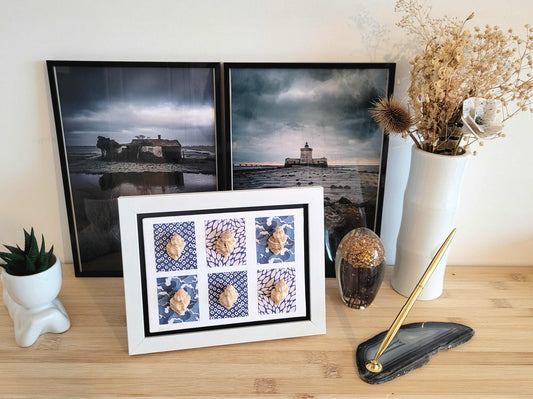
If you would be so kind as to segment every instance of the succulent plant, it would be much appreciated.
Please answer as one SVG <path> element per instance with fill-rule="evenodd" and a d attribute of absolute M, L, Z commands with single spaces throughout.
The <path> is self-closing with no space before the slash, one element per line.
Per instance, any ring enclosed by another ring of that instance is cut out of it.
<path fill-rule="evenodd" d="M 46 253 L 44 236 L 42 236 L 41 246 L 39 248 L 34 232 L 33 227 L 29 233 L 24 229 L 24 250 L 17 245 L 16 247 L 4 245 L 10 252 L 0 252 L 0 259 L 7 263 L 0 265 L 9 274 L 19 276 L 31 275 L 39 273 L 46 270 L 54 264 L 55 260 L 53 253 L 53 245 Z"/>

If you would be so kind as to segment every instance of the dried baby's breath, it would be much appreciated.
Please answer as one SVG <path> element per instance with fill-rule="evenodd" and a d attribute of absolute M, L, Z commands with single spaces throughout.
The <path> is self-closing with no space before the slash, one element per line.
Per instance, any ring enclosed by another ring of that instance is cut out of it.
<path fill-rule="evenodd" d="M 458 154 L 477 139 L 470 137 L 463 137 L 461 117 L 463 101 L 470 97 L 479 97 L 502 101 L 504 122 L 522 110 L 532 110 L 533 82 L 532 73 L 533 67 L 533 30 L 526 24 L 522 37 L 510 29 L 506 31 L 497 26 L 474 27 L 472 31 L 466 28 L 467 22 L 474 18 L 474 12 L 462 21 L 452 17 L 434 18 L 430 15 L 431 9 L 417 0 L 398 0 L 394 10 L 403 14 L 398 25 L 419 41 L 424 50 L 411 61 L 411 84 L 408 90 L 409 102 L 416 123 L 410 131 L 414 141 L 425 151 L 448 154 Z"/>

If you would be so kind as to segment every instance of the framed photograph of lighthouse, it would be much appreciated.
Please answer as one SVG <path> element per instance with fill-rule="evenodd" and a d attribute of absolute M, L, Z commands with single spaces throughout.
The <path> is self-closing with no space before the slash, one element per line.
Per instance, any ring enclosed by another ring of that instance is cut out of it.
<path fill-rule="evenodd" d="M 221 172 L 224 159 L 220 154 L 224 142 L 219 128 L 220 112 L 220 63 L 117 62 L 75 61 L 47 61 L 49 79 L 63 178 L 65 198 L 70 231 L 73 262 L 77 276 L 122 276 L 122 269 L 117 198 L 121 196 L 213 191 L 225 187 L 225 174 Z"/>
<path fill-rule="evenodd" d="M 350 230 L 356 227 L 367 227 L 380 234 L 388 145 L 388 139 L 370 116 L 369 109 L 378 98 L 392 95 L 394 85 L 395 63 L 225 63 L 224 67 L 226 160 L 229 184 L 233 190 L 320 186 L 324 188 L 326 276 L 334 277 L 334 256 L 340 240 Z"/>

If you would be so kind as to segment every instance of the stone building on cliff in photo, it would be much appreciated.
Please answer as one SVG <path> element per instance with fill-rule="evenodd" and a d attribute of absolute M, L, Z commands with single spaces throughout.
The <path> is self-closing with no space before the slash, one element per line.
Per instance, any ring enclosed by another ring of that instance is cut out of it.
<path fill-rule="evenodd" d="M 312 157 L 312 148 L 310 148 L 307 142 L 306 142 L 304 147 L 300 149 L 301 155 L 300 153 L 300 158 L 285 158 L 285 167 L 301 166 L 328 167 L 327 157 L 315 158 Z"/>
<path fill-rule="evenodd" d="M 162 139 L 160 134 L 157 139 L 143 138 L 138 138 L 134 139 L 128 144 L 120 144 L 113 140 L 99 135 L 96 146 L 101 150 L 101 158 L 105 160 L 116 161 L 145 162 L 181 162 L 183 158 L 182 147 L 178 140 Z"/>

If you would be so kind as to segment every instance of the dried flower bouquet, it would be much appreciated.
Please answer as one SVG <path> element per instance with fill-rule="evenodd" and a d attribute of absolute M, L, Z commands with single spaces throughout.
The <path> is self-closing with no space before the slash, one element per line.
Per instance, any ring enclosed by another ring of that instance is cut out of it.
<path fill-rule="evenodd" d="M 410 137 L 418 147 L 425 151 L 449 155 L 461 154 L 472 144 L 480 139 L 471 129 L 463 129 L 463 103 L 470 98 L 480 98 L 499 105 L 497 120 L 502 124 L 521 111 L 532 110 L 533 82 L 532 76 L 533 62 L 533 28 L 526 24 L 524 39 L 510 29 L 505 32 L 497 26 L 475 27 L 472 32 L 466 28 L 467 23 L 474 18 L 474 12 L 463 21 L 448 17 L 434 19 L 430 15 L 431 9 L 417 0 L 397 0 L 395 11 L 404 14 L 398 25 L 405 30 L 423 46 L 423 51 L 411 61 L 411 82 L 408 92 L 408 108 L 394 99 L 382 99 L 370 110 L 378 124 L 388 133 L 395 133 Z M 476 116 L 476 122 L 483 124 L 482 115 Z M 499 131 L 490 138 L 504 135 Z"/>

